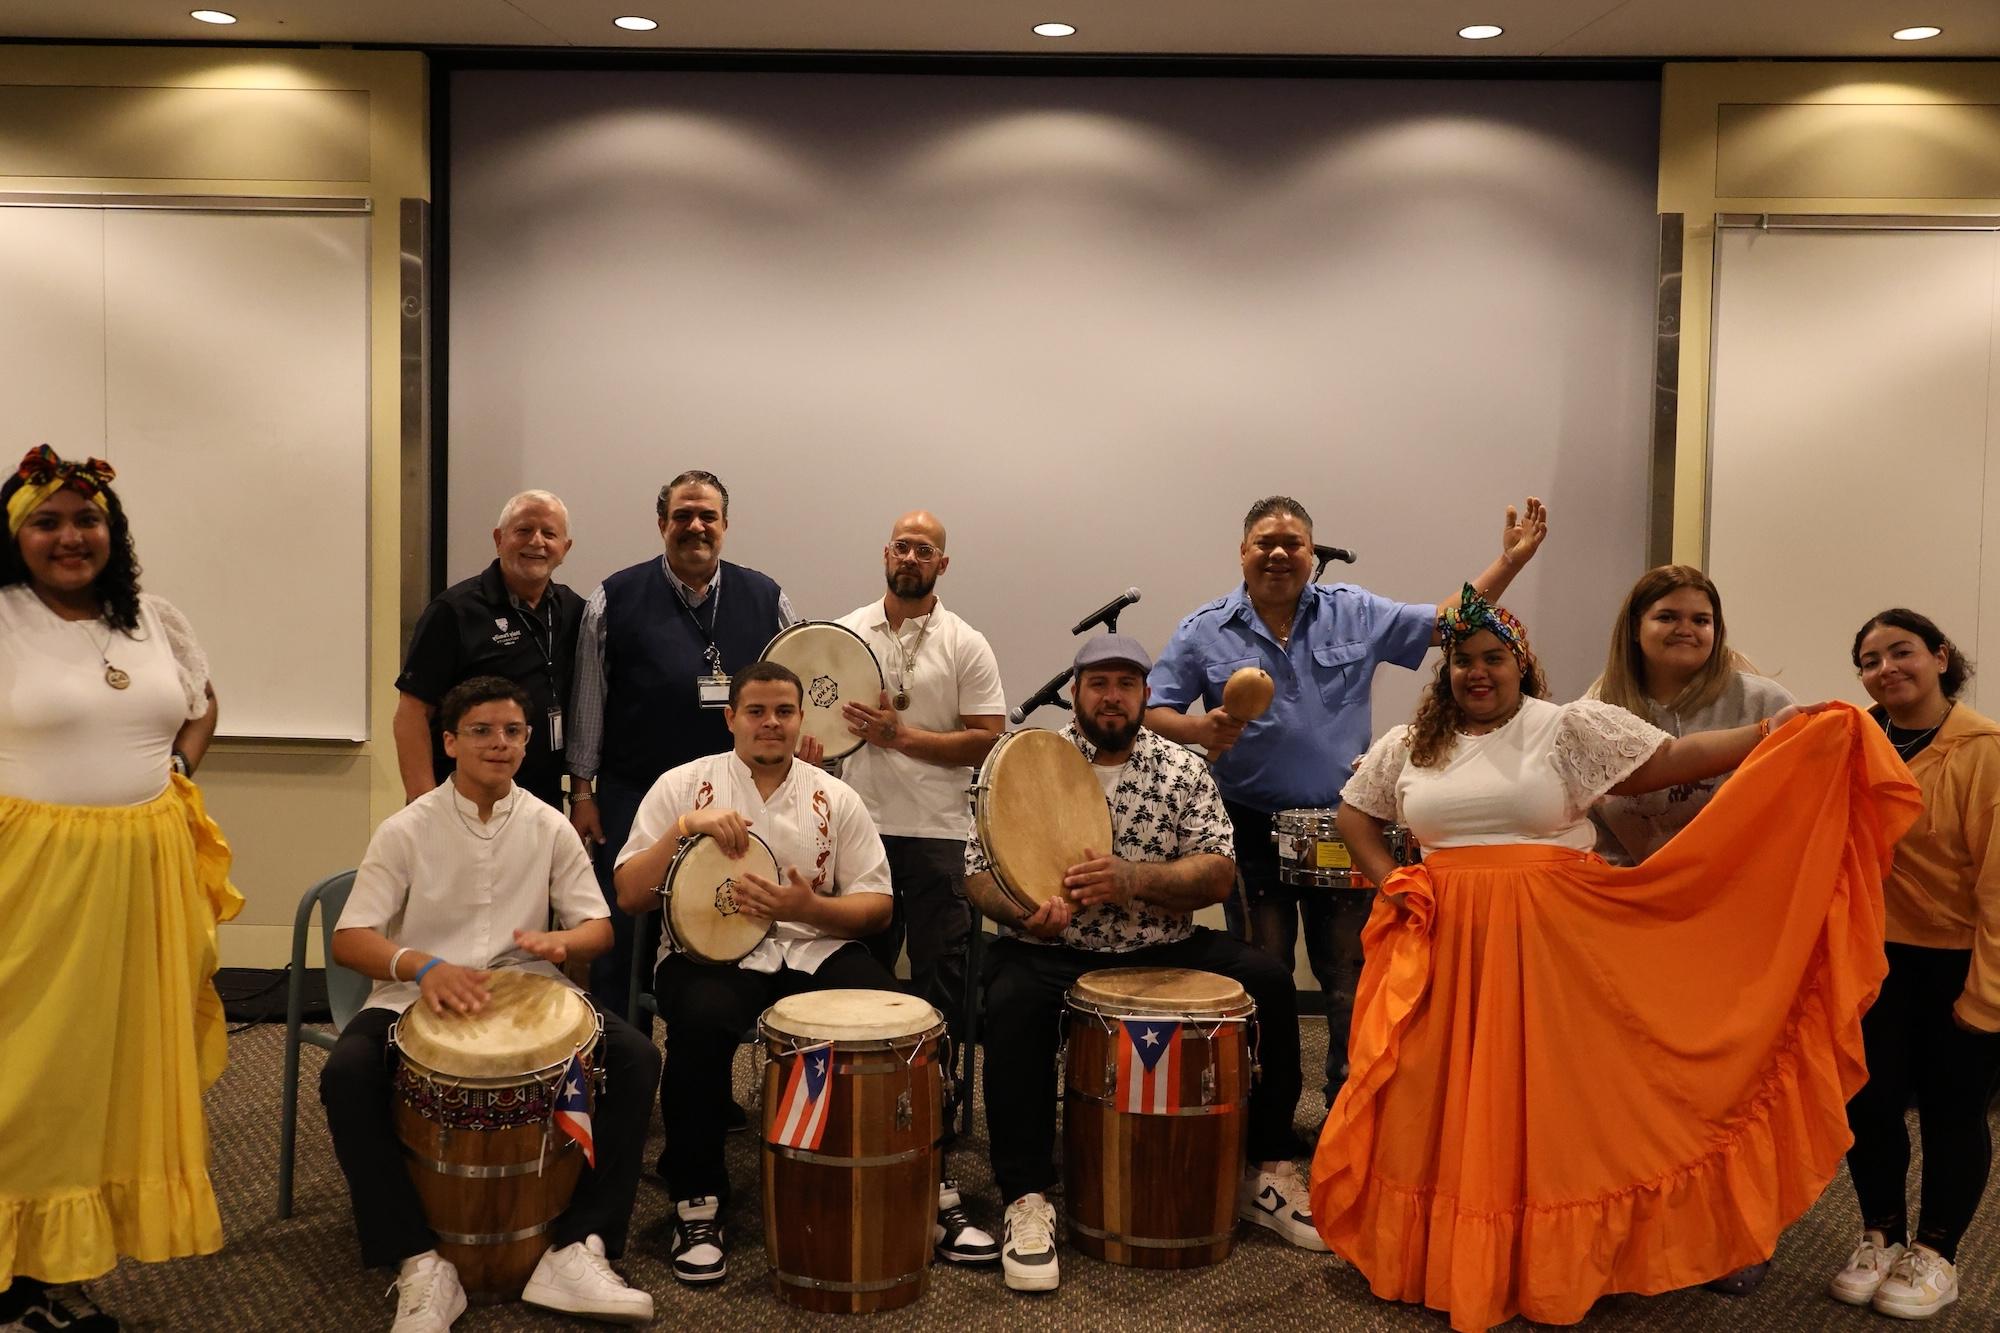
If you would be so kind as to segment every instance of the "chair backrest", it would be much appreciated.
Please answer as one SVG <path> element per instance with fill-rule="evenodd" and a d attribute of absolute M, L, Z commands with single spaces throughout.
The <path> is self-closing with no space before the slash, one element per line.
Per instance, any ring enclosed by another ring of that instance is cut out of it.
<path fill-rule="evenodd" d="M 366 976 L 333 962 L 332 944 L 333 936 L 356 876 L 355 870 L 347 870 L 325 878 L 310 890 L 300 905 L 295 938 L 295 960 L 302 965 L 305 930 L 309 929 L 311 913 L 317 908 L 320 919 L 328 1001 L 335 1031 L 342 1030 L 364 1005 L 374 983 Z"/>

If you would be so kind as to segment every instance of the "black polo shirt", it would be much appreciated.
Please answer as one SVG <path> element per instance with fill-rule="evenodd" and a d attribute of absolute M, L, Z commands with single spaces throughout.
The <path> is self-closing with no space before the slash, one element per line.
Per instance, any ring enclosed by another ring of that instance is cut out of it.
<path fill-rule="evenodd" d="M 560 810 L 563 767 L 560 753 L 551 750 L 549 710 L 568 706 L 584 602 L 573 590 L 552 581 L 534 611 L 521 606 L 508 592 L 496 558 L 479 576 L 453 585 L 427 606 L 417 622 L 397 689 L 436 708 L 451 687 L 479 675 L 499 675 L 520 684 L 534 701 L 527 720 L 534 729 L 517 783 Z M 434 716 L 432 729 L 433 769 L 442 782 L 454 766 L 443 750 L 441 729 Z"/>

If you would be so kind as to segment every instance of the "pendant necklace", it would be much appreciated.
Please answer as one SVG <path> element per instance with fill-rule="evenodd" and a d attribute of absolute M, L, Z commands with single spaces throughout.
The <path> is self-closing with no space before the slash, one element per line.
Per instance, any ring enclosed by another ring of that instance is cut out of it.
<path fill-rule="evenodd" d="M 68 622 L 79 625 L 98 653 L 104 668 L 104 678 L 108 686 L 115 690 L 123 691 L 130 687 L 131 679 L 129 674 L 111 663 L 108 657 L 108 648 L 113 632 L 108 628 L 102 645 L 97 642 L 83 622 Z"/>
<path fill-rule="evenodd" d="M 928 618 L 916 637 L 914 644 L 905 649 L 900 635 L 895 635 L 900 663 L 892 705 L 898 711 L 906 711 L 910 705 L 911 699 L 907 686 L 908 680 L 913 676 L 917 655 L 929 633 L 931 624 Z"/>

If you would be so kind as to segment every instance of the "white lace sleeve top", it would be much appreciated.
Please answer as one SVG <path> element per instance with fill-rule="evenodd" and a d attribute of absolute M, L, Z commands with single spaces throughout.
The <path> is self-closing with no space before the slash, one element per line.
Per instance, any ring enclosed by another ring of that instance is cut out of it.
<path fill-rule="evenodd" d="M 1507 724 L 1484 736 L 1459 736 L 1443 765 L 1420 769 L 1408 763 L 1407 727 L 1395 728 L 1374 745 L 1343 792 L 1343 800 L 1375 818 L 1405 823 L 1426 849 L 1521 843 L 1592 849 L 1596 835 L 1588 815 L 1593 802 L 1645 763 L 1669 735 L 1618 708 L 1587 699 L 1562 706 L 1530 698 Z"/>

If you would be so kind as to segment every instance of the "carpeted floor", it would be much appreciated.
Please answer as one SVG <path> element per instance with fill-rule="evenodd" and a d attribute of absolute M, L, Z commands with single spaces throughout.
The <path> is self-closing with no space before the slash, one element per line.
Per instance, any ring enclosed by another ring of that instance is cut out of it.
<path fill-rule="evenodd" d="M 387 1275 L 361 1271 L 344 1188 L 332 1156 L 316 1091 L 321 1052 L 304 1050 L 295 1216 L 281 1223 L 275 1216 L 283 1027 L 261 1024 L 232 1038 L 231 1067 L 207 1098 L 216 1148 L 214 1170 L 229 1244 L 219 1255 L 155 1266 L 125 1264 L 89 1289 L 131 1329 L 233 1331 L 386 1329 L 394 1316 Z M 1048 1296 L 1022 1297 L 1004 1290 L 996 1270 L 933 1267 L 928 1291 L 916 1305 L 866 1322 L 871 1329 L 1285 1329 L 1447 1331 L 1443 1315 L 1377 1301 L 1354 1271 L 1336 1259 L 1292 1249 L 1262 1229 L 1246 1228 L 1233 1258 L 1214 1268 L 1165 1275 L 1118 1268 L 1064 1250 L 1062 1287 Z M 1890 1321 L 1830 1301 L 1823 1284 L 1848 1253 L 1856 1225 L 1852 1192 L 1843 1176 L 1781 1242 L 1772 1275 L 1756 1295 L 1736 1300 L 1697 1290 L 1655 1298 L 1617 1297 L 1601 1302 L 1582 1328 L 1689 1333 L 1889 1329 Z M 764 1263 L 755 1137 L 738 1134 L 727 1147 L 736 1200 L 729 1215 L 731 1273 L 710 1290 L 677 1287 L 665 1261 L 667 1199 L 655 1178 L 642 1182 L 624 1274 L 656 1295 L 659 1328 L 700 1326 L 706 1333 L 835 1323 L 838 1316 L 804 1316 L 781 1303 L 771 1290 Z M 2000 1188 L 1996 1183 L 1961 1253 L 1962 1299 L 1928 1326 L 1946 1333 L 1989 1333 L 2000 1326 Z M 998 1205 L 984 1153 L 983 1124 L 952 1156 L 977 1217 L 997 1232 Z M 474 1331 L 602 1327 L 509 1305 L 469 1311 L 456 1328 Z M 1306 1020 L 1305 1067 L 1316 1068 L 1324 1050 L 1324 1024 Z M 739 1100 L 753 1106 L 751 1052 L 746 1047 L 738 1062 Z"/>

